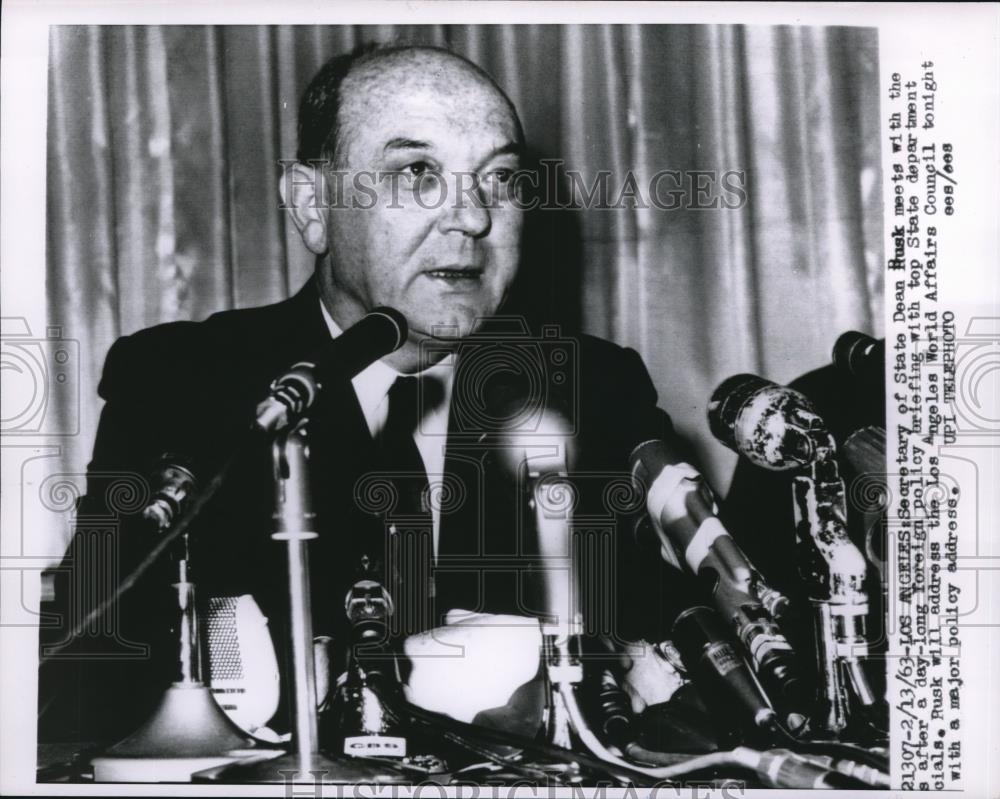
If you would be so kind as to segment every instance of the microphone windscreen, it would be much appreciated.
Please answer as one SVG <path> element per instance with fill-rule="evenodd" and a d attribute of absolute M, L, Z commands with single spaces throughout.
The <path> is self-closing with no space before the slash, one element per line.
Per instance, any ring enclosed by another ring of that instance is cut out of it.
<path fill-rule="evenodd" d="M 209 599 L 205 630 L 205 678 L 218 704 L 234 723 L 249 734 L 265 726 L 277 710 L 280 697 L 280 683 L 277 658 L 266 618 L 251 595 L 213 597 Z"/>

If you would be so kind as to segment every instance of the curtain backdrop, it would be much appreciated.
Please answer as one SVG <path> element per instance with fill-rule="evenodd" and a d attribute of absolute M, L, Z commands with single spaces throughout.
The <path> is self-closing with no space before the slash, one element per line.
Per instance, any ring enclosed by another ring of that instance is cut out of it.
<path fill-rule="evenodd" d="M 715 26 L 502 26 L 220 27 L 61 27 L 51 34 L 48 151 L 48 292 L 50 321 L 81 342 L 81 406 L 52 409 L 79 415 L 81 434 L 66 441 L 65 469 L 80 473 L 88 462 L 100 406 L 95 390 L 107 349 L 118 336 L 167 320 L 203 318 L 216 310 L 270 303 L 294 293 L 310 274 L 314 263 L 278 207 L 279 158 L 294 158 L 297 105 L 307 82 L 325 59 L 368 41 L 404 41 L 447 45 L 493 74 L 520 110 L 529 143 L 540 158 L 561 158 L 590 185 L 600 170 L 611 171 L 610 186 L 622 186 L 631 171 L 641 188 L 661 169 L 744 172 L 746 204 L 733 210 L 588 209 L 537 212 L 530 225 L 520 294 L 575 328 L 634 347 L 644 356 L 665 407 L 696 447 L 717 487 L 725 490 L 734 459 L 708 434 L 704 407 L 713 388 L 731 373 L 754 372 L 782 383 L 827 362 L 836 335 L 851 328 L 882 335 L 882 231 L 876 31 L 870 29 Z"/>

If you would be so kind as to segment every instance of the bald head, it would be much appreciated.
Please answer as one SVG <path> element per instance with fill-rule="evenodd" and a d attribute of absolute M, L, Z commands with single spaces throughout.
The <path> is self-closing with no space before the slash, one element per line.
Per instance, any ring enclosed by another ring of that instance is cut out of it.
<path fill-rule="evenodd" d="M 369 125 L 374 114 L 390 114 L 403 99 L 447 107 L 449 111 L 479 117 L 486 122 L 509 125 L 518 144 L 523 144 L 523 130 L 513 103 L 486 72 L 464 57 L 445 49 L 427 46 L 368 47 L 331 59 L 315 76 L 303 96 L 299 114 L 299 146 L 297 157 L 301 163 L 319 160 L 340 167 L 346 162 L 346 151 L 359 128 Z"/>

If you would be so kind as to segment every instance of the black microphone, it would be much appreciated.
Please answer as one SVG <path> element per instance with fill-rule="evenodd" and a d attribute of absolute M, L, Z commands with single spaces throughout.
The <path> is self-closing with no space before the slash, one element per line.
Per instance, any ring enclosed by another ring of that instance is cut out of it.
<path fill-rule="evenodd" d="M 856 429 L 868 425 L 877 425 L 885 428 L 886 421 L 885 341 L 856 331 L 850 331 L 841 335 L 835 343 L 832 354 L 833 367 L 845 386 L 851 390 L 845 394 L 850 398 L 846 416 L 851 420 L 850 428 Z"/>
<path fill-rule="evenodd" d="M 324 381 L 351 378 L 376 361 L 401 347 L 407 340 L 408 326 L 404 316 L 393 308 L 379 306 L 322 348 L 311 358 L 297 363 L 272 383 L 270 396 L 258 405 L 254 427 L 262 431 L 272 433 L 292 425 L 306 413 L 313 403 Z"/>
<path fill-rule="evenodd" d="M 751 721 L 754 726 L 765 729 L 772 728 L 776 721 L 776 715 L 761 687 L 731 641 L 723 624 L 712 609 L 697 605 L 679 615 L 673 626 L 672 639 L 680 654 L 686 669 L 703 691 L 709 694 L 728 694 L 731 700 L 735 700 L 742 711 L 741 715 Z"/>
<path fill-rule="evenodd" d="M 628 459 L 633 480 L 645 488 L 648 511 L 664 548 L 673 547 L 684 559 L 692 573 L 708 584 L 716 608 L 750 653 L 755 667 L 770 688 L 777 690 L 785 703 L 795 706 L 802 701 L 801 686 L 795 654 L 773 619 L 781 617 L 787 608 L 788 600 L 768 585 L 717 517 L 713 493 L 704 478 L 688 464 L 678 450 L 663 440 L 651 440 L 637 446 Z"/>
<path fill-rule="evenodd" d="M 719 385 L 711 396 L 708 409 L 708 418 L 711 431 L 723 444 L 765 469 L 781 471 L 807 466 L 835 445 L 823 421 L 806 395 L 754 375 L 740 374 L 729 378 Z"/>
<path fill-rule="evenodd" d="M 394 613 L 392 598 L 379 582 L 363 578 L 353 585 L 345 600 L 345 611 L 351 628 L 346 672 L 338 681 L 332 700 L 320 719 L 320 737 L 325 748 L 339 755 L 401 758 L 407 756 L 407 740 L 404 728 L 396 710 L 402 699 L 402 688 L 395 651 L 389 639 L 389 619 Z"/>
<path fill-rule="evenodd" d="M 851 434 L 844 443 L 843 450 L 844 456 L 856 474 L 868 476 L 875 479 L 885 488 L 886 456 L 886 433 L 884 428 L 880 426 L 869 426 L 860 429 Z"/>
<path fill-rule="evenodd" d="M 848 331 L 840 336 L 833 347 L 832 358 L 835 367 L 851 377 L 864 381 L 884 382 L 885 344 L 884 339 L 877 340 L 870 336 L 856 331 Z"/>

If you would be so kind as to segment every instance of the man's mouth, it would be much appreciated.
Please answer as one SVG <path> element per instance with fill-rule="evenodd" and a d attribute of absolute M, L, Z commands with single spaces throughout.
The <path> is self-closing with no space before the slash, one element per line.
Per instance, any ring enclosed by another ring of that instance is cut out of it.
<path fill-rule="evenodd" d="M 456 283 L 460 283 L 464 281 L 477 281 L 482 277 L 483 269 L 478 267 L 445 267 L 437 269 L 427 270 L 423 273 L 430 277 Z"/>

